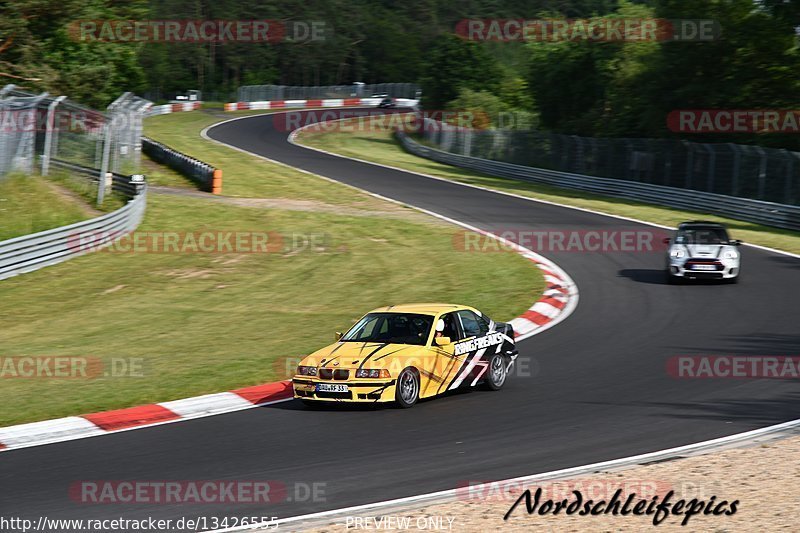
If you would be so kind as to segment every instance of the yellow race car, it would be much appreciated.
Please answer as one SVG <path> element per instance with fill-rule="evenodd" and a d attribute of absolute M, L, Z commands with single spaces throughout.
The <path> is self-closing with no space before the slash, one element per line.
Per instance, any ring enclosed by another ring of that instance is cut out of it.
<path fill-rule="evenodd" d="M 500 390 L 518 355 L 512 325 L 493 321 L 475 309 L 467 306 L 446 304 L 409 304 L 376 309 L 362 317 L 346 334 L 336 333 L 336 342 L 304 358 L 300 363 L 292 380 L 295 397 L 310 405 L 320 402 L 393 402 L 404 408 L 412 407 L 420 398 L 433 397 L 457 388 L 483 385 L 490 390 Z"/>

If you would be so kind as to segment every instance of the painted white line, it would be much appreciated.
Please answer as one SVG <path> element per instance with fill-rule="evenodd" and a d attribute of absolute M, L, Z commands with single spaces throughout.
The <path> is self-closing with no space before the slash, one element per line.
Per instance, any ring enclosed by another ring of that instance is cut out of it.
<path fill-rule="evenodd" d="M 221 412 L 228 412 L 235 410 L 243 409 L 253 405 L 251 402 L 236 394 L 231 392 L 224 392 L 220 393 L 212 394 L 159 403 L 158 405 L 178 414 L 183 418 L 194 417 Z"/>
<path fill-rule="evenodd" d="M 522 195 L 478 185 L 465 183 L 455 180 L 384 164 L 353 157 L 348 157 L 321 149 L 296 142 L 296 137 L 306 128 L 314 125 L 310 124 L 291 132 L 288 139 L 291 143 L 304 148 L 321 152 L 330 155 L 390 169 L 462 186 L 482 190 L 515 198 L 584 212 L 616 219 L 629 221 L 649 226 L 672 230 L 678 229 L 670 226 L 626 216 L 612 214 L 600 211 Z M 747 246 L 782 255 L 786 255 L 791 257 L 800 258 L 800 254 L 790 252 L 761 245 L 749 243 L 742 243 Z M 651 205 L 658 208 L 673 209 L 669 207 L 643 203 L 643 205 Z M 350 117 L 327 122 L 350 120 Z M 497 179 L 505 179 L 500 177 L 484 174 Z M 481 173 L 472 170 L 476 175 Z M 448 166 L 444 164 L 434 161 L 435 163 Z M 453 166 L 462 170 L 463 167 Z"/>
<path fill-rule="evenodd" d="M 800 419 L 768 427 L 692 444 L 626 457 L 542 473 L 523 476 L 471 486 L 474 490 L 480 491 L 498 484 L 524 485 L 542 481 L 569 478 L 578 475 L 586 475 L 605 470 L 634 466 L 689 454 L 705 453 L 737 443 L 745 442 L 774 433 L 793 430 L 800 428 Z M 452 500 L 457 498 L 460 489 L 448 489 L 430 493 L 338 509 L 296 516 L 248 526 L 214 530 L 207 533 L 222 533 L 251 530 L 268 524 L 274 527 L 308 521 L 335 517 L 339 515 L 353 515 L 364 512 L 375 512 L 394 506 L 427 504 Z"/>
<path fill-rule="evenodd" d="M 82 417 L 70 417 L 73 421 L 60 430 L 48 428 L 47 424 L 58 424 L 61 419 L 0 428 L 0 443 L 6 447 L 0 449 L 0 453 L 28 447 L 38 446 L 97 436 L 136 430 L 228 413 L 252 408 L 261 407 L 292 400 L 291 398 L 254 405 L 232 393 L 224 392 L 166 402 L 158 404 L 178 414 L 180 418 L 112 431 L 104 431 Z M 359 189 L 344 183 L 294 167 L 210 138 L 206 133 L 212 127 L 237 120 L 241 120 L 266 115 L 275 115 L 295 111 L 280 111 L 232 118 L 208 126 L 200 132 L 202 138 L 252 156 L 350 188 L 399 205 L 408 205 L 401 202 Z M 544 257 L 499 237 L 490 235 L 501 242 L 513 247 L 535 261 L 546 264 L 553 271 L 563 271 Z M 545 326 L 537 326 L 533 328 L 520 328 L 525 331 L 517 336 L 516 341 L 521 341 L 548 328 L 566 318 L 568 314 L 562 313 L 560 317 Z M 484 231 L 460 222 L 420 208 L 415 209 L 449 222 L 486 235 Z M 577 287 L 574 287 L 574 294 L 565 308 L 571 313 L 577 303 Z M 19 434 L 13 433 L 24 426 L 34 426 Z M 89 424 L 91 428 L 84 425 Z"/>
<path fill-rule="evenodd" d="M 6 440 L 2 432 L 13 430 L 21 426 L 11 426 L 4 428 L 0 428 L 0 443 L 6 445 L 6 448 L 0 449 L 0 453 L 7 453 L 19 449 L 40 446 L 81 439 L 144 429 L 170 424 L 178 423 L 194 419 L 220 415 L 243 410 L 263 407 L 294 400 L 291 397 L 258 404 L 253 404 L 249 402 L 243 406 L 215 412 L 210 411 L 180 418 L 110 431 L 105 431 L 91 424 L 98 431 L 92 432 L 77 429 L 74 433 L 63 431 L 50 436 L 30 433 L 26 442 L 20 442 L 12 446 Z M 77 416 L 68 418 L 78 418 L 87 422 L 89 421 Z M 31 424 L 42 424 L 51 421 L 37 422 Z"/>
<path fill-rule="evenodd" d="M 202 137 L 213 142 L 290 169 L 308 174 L 325 180 L 398 205 L 411 207 L 419 211 L 450 223 L 495 239 L 501 243 L 516 250 L 526 257 L 546 266 L 549 270 L 561 277 L 555 282 L 568 289 L 569 300 L 557 318 L 544 325 L 517 336 L 516 341 L 519 342 L 549 329 L 567 318 L 577 306 L 579 298 L 577 285 L 567 273 L 557 265 L 547 258 L 514 242 L 471 225 L 432 211 L 371 192 L 343 182 L 277 161 L 262 155 L 251 152 L 209 137 L 207 132 L 212 128 L 232 121 L 249 119 L 261 115 L 252 115 L 244 117 L 237 117 L 216 123 L 205 128 L 201 132 Z M 365 160 L 343 156 L 315 148 L 311 148 L 297 143 L 293 140 L 299 132 L 316 124 L 310 124 L 293 131 L 287 137 L 287 141 L 302 148 L 317 151 L 345 159 L 350 159 L 369 164 L 374 164 Z M 394 167 L 385 167 L 404 172 L 417 173 Z M 489 189 L 477 188 L 491 192 L 496 192 Z M 462 184 L 441 179 L 450 183 Z M 385 165 L 375 164 L 380 167 Z M 426 177 L 432 176 L 421 174 Z"/>
<path fill-rule="evenodd" d="M 548 303 L 544 302 L 537 302 L 529 309 L 549 318 L 553 319 L 557 317 L 562 310 Z"/>
<path fill-rule="evenodd" d="M 55 419 L 0 428 L 0 442 L 9 449 L 19 448 L 34 445 L 38 442 L 55 442 L 73 436 L 81 438 L 107 433 L 91 422 L 78 416 L 73 416 Z"/>

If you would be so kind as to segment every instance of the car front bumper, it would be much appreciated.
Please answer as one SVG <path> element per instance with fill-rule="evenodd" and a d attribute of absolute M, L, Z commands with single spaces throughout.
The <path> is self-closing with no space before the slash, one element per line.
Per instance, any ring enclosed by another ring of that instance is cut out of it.
<path fill-rule="evenodd" d="M 682 259 L 677 260 L 671 259 L 668 263 L 667 267 L 670 274 L 675 277 L 679 278 L 694 279 L 729 279 L 737 277 L 740 272 L 740 262 L 736 259 L 695 259 L 691 258 L 686 260 Z M 709 265 L 714 267 L 713 270 L 702 268 L 697 268 L 697 265 Z"/>
<path fill-rule="evenodd" d="M 395 401 L 395 379 L 353 379 L 345 381 L 327 380 L 306 376 L 297 376 L 292 379 L 294 398 L 333 402 L 365 402 L 370 403 Z M 348 387 L 346 392 L 319 391 L 317 385 L 322 385 L 342 385 Z"/>

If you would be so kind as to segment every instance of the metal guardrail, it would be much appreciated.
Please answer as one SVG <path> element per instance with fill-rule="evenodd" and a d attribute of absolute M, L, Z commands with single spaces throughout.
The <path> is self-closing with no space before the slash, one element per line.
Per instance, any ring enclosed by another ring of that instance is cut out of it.
<path fill-rule="evenodd" d="M 208 164 L 177 151 L 163 144 L 146 137 L 142 137 L 142 146 L 143 152 L 155 161 L 171 168 L 191 179 L 200 185 L 205 191 L 220 194 L 221 188 L 222 171 Z"/>
<path fill-rule="evenodd" d="M 112 188 L 131 198 L 125 206 L 117 210 L 99 217 L 65 226 L 14 238 L 0 242 L 0 280 L 62 262 L 105 246 L 134 230 L 140 223 L 145 213 L 147 185 L 144 180 L 112 173 Z M 97 179 L 98 170 L 61 161 L 53 160 L 51 164 L 90 175 Z"/>
<path fill-rule="evenodd" d="M 293 86 L 271 85 L 248 85 L 239 87 L 237 94 L 237 102 L 244 102 L 305 99 L 357 98 L 369 97 L 375 94 L 383 94 L 394 97 L 414 99 L 420 97 L 420 87 L 413 83 L 391 83 L 369 84 L 354 84 L 330 86 Z"/>
<path fill-rule="evenodd" d="M 579 190 L 612 197 L 623 198 L 705 213 L 709 213 L 780 228 L 800 231 L 800 207 L 795 206 L 672 187 L 542 169 L 455 154 L 421 145 L 400 130 L 395 133 L 405 149 L 412 154 L 443 163 L 478 171 L 486 174 L 563 188 Z"/>

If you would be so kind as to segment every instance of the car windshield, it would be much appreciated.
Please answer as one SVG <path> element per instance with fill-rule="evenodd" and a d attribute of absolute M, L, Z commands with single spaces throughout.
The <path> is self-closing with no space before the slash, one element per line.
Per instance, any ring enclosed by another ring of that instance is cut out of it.
<path fill-rule="evenodd" d="M 727 244 L 729 240 L 727 232 L 724 228 L 708 227 L 684 228 L 678 231 L 675 242 L 678 244 L 710 245 L 717 244 Z"/>
<path fill-rule="evenodd" d="M 415 345 L 425 345 L 433 323 L 433 316 L 427 315 L 407 313 L 369 313 L 360 320 L 340 339 L 346 342 L 374 342 Z"/>

